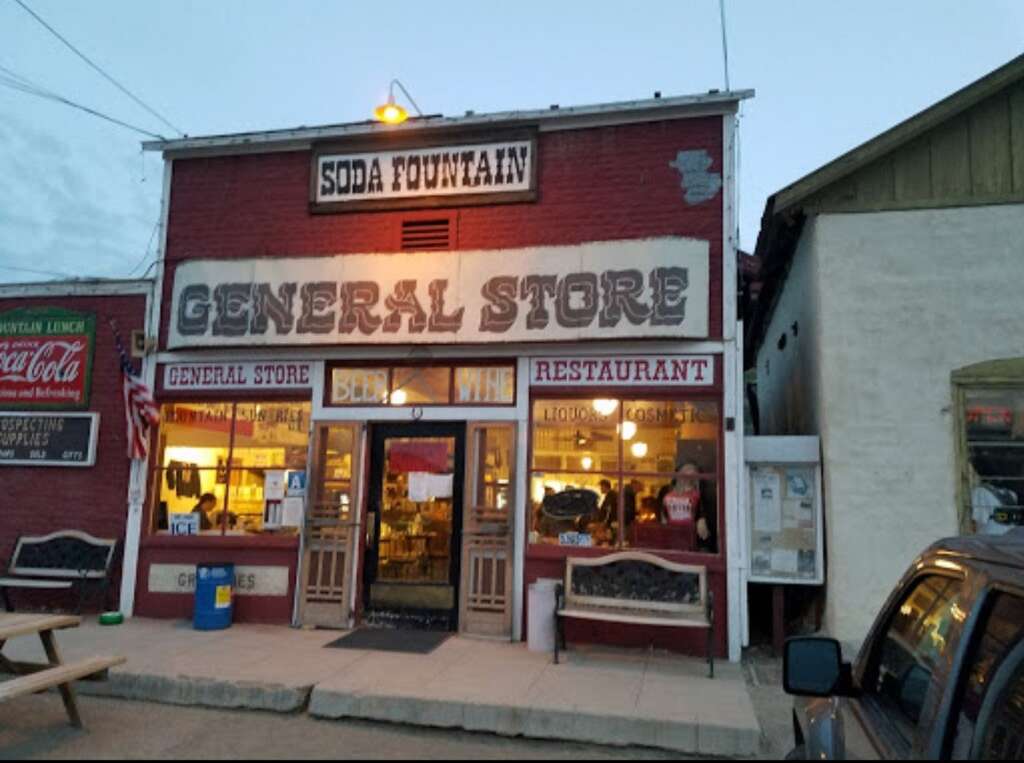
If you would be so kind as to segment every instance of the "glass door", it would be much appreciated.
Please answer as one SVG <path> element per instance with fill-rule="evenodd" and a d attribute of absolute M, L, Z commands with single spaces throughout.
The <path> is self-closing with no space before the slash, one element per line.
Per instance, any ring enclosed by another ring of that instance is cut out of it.
<path fill-rule="evenodd" d="M 457 627 L 462 515 L 464 425 L 443 424 L 377 425 L 373 430 L 364 573 L 364 620 L 370 624 L 452 630 Z"/>
<path fill-rule="evenodd" d="M 351 626 L 350 610 L 354 539 L 358 533 L 358 513 L 354 486 L 360 473 L 359 458 L 361 450 L 358 424 L 324 424 L 315 427 L 314 461 L 307 493 L 306 514 L 303 529 L 303 546 L 299 614 L 301 624 L 325 627 L 346 628 Z"/>

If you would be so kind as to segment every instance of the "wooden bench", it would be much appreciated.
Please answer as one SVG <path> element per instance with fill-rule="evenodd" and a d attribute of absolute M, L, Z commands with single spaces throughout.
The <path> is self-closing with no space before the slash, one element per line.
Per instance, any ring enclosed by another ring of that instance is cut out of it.
<path fill-rule="evenodd" d="M 0 592 L 7 612 L 13 611 L 9 591 L 15 588 L 41 590 L 68 590 L 77 585 L 79 590 L 76 612 L 80 612 L 90 585 L 100 590 L 105 608 L 110 581 L 110 572 L 117 541 L 97 538 L 81 531 L 65 530 L 42 536 L 22 536 L 18 540 L 5 577 L 0 577 Z"/>
<path fill-rule="evenodd" d="M 566 650 L 564 621 L 569 618 L 652 626 L 705 629 L 707 633 L 707 657 L 710 677 L 714 678 L 714 660 L 713 655 L 715 628 L 713 597 L 707 586 L 707 572 L 705 567 L 672 563 L 651 554 L 636 552 L 621 552 L 597 558 L 566 558 L 565 583 L 559 583 L 556 589 L 555 613 L 557 628 L 554 653 L 554 663 L 559 663 L 559 649 Z"/>

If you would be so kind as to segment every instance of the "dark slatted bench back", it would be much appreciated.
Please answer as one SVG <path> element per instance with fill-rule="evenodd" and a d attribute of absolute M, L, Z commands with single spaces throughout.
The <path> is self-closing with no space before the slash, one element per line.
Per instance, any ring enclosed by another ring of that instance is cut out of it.
<path fill-rule="evenodd" d="M 652 555 L 633 552 L 616 554 L 592 560 L 570 559 L 567 566 L 566 594 L 567 606 L 590 606 L 685 612 L 703 612 L 706 594 L 706 571 L 704 567 L 673 564 Z"/>
<path fill-rule="evenodd" d="M 23 536 L 19 539 L 10 567 L 10 574 L 43 577 L 63 578 L 67 577 L 76 578 L 83 577 L 99 579 L 107 577 L 116 541 L 99 539 L 78 531 L 66 531 L 40 537 Z"/>

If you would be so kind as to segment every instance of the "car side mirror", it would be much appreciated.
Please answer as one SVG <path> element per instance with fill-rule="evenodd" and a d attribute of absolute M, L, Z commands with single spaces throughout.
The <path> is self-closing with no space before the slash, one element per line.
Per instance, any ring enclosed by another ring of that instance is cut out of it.
<path fill-rule="evenodd" d="M 827 697 L 846 693 L 849 672 L 842 659 L 842 651 L 839 642 L 833 639 L 813 637 L 801 637 L 791 639 L 786 642 L 784 654 L 783 685 L 786 693 L 798 696 Z"/>

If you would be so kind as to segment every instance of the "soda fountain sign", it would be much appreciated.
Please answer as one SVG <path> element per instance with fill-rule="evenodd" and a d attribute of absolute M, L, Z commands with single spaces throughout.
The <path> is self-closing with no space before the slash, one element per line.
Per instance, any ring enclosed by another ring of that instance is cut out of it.
<path fill-rule="evenodd" d="M 329 147 L 320 147 L 314 152 L 311 182 L 311 207 L 314 212 L 341 212 L 372 209 L 429 207 L 530 201 L 536 198 L 536 135 L 531 131 L 519 131 L 504 135 L 504 140 L 435 145 L 401 145 L 392 141 L 386 150 L 333 150 Z"/>
<path fill-rule="evenodd" d="M 24 308 L 0 314 L 0 409 L 82 409 L 88 407 L 95 336 L 95 315 L 55 308 Z"/>

